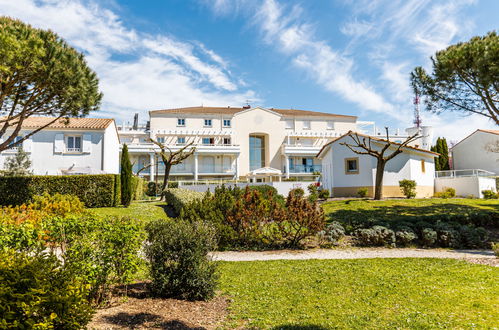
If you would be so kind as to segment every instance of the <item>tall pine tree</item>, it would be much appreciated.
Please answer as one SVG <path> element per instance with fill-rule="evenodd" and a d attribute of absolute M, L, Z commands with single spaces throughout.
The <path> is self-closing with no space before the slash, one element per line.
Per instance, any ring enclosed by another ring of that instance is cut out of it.
<path fill-rule="evenodd" d="M 435 157 L 435 171 L 449 170 L 450 168 L 449 164 L 448 147 L 447 143 L 445 138 L 439 138 L 441 137 L 437 138 L 436 145 L 431 147 L 431 150 L 440 154 L 438 157 Z"/>
<path fill-rule="evenodd" d="M 121 204 L 126 207 L 130 205 L 132 198 L 132 165 L 129 158 L 128 149 L 126 144 L 123 145 L 121 160 L 121 169 L 120 173 L 121 185 Z"/>

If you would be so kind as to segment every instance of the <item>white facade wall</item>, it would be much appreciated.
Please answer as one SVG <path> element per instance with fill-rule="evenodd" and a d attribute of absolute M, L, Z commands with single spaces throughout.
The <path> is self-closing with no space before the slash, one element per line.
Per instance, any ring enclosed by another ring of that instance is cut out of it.
<path fill-rule="evenodd" d="M 487 190 L 491 190 L 496 191 L 496 183 L 495 178 L 472 176 L 468 177 L 437 178 L 435 178 L 435 192 L 441 192 L 448 188 L 455 188 L 457 196 L 465 197 L 472 196 L 474 197 L 483 198 L 482 191 Z"/>
<path fill-rule="evenodd" d="M 480 169 L 492 172 L 499 176 L 499 153 L 488 150 L 492 145 L 499 142 L 499 135 L 478 130 L 473 133 L 453 147 L 451 151 L 452 157 L 452 165 L 454 170 L 475 169 Z"/>
<path fill-rule="evenodd" d="M 104 130 L 104 145 L 102 157 L 103 157 L 103 163 L 102 170 L 110 174 L 118 174 L 120 170 L 119 167 L 119 150 L 120 142 L 115 123 L 114 121 Z"/>

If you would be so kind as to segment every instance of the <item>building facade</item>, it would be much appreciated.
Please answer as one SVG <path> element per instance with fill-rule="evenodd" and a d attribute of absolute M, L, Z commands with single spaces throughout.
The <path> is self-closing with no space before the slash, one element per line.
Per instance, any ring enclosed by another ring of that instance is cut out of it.
<path fill-rule="evenodd" d="M 180 164 L 172 168 L 171 175 L 178 180 L 196 180 L 220 178 L 232 179 L 247 178 L 262 181 L 276 180 L 281 177 L 309 177 L 321 171 L 321 164 L 315 156 L 325 143 L 349 131 L 357 129 L 357 117 L 310 111 L 289 109 L 279 109 L 247 106 L 242 108 L 222 107 L 195 107 L 150 111 L 150 121 L 148 127 L 126 126 L 118 127 L 121 143 L 126 143 L 134 165 L 134 173 L 146 167 L 140 174 L 152 180 L 157 176 L 162 176 L 164 167 L 155 154 L 160 149 L 148 140 L 153 139 L 166 145 L 172 150 L 177 150 L 190 143 L 196 149 L 193 155 Z"/>
<path fill-rule="evenodd" d="M 499 130 L 483 130 L 479 129 L 455 145 L 451 148 L 452 166 L 453 170 L 473 170 L 478 169 L 487 171 L 499 176 Z"/>
<path fill-rule="evenodd" d="M 72 118 L 67 122 L 63 119 L 52 124 L 28 138 L 22 144 L 23 150 L 28 154 L 32 164 L 32 169 L 34 175 L 93 174 L 105 173 L 114 174 L 119 173 L 119 139 L 114 119 L 90 118 Z M 54 119 L 49 117 L 28 117 L 24 122 L 19 136 L 24 136 L 36 129 L 45 125 Z M 17 152 L 18 146 L 0 153 L 0 169 L 4 168 L 5 160 Z M 9 131 L 4 136 L 10 136 Z"/>

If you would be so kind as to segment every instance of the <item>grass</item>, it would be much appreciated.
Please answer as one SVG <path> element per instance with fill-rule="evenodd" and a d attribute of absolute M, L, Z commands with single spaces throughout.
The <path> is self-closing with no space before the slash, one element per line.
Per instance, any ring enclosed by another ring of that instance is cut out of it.
<path fill-rule="evenodd" d="M 131 217 L 136 218 L 145 222 L 162 218 L 164 219 L 168 218 L 165 212 L 165 202 L 153 201 L 135 201 L 127 208 L 121 206 L 115 207 L 96 208 L 88 209 L 92 213 L 103 216 L 127 216 Z"/>
<path fill-rule="evenodd" d="M 240 326 L 262 328 L 289 329 L 362 328 L 491 328 L 499 326 L 499 268 L 470 264 L 462 261 L 429 259 L 360 259 L 356 260 L 293 260 L 242 262 L 221 262 L 221 290 L 232 298 L 228 327 Z"/>

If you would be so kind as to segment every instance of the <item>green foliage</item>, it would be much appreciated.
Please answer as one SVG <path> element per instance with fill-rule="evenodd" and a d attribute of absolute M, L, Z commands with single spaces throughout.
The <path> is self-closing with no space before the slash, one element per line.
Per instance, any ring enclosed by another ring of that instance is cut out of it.
<path fill-rule="evenodd" d="M 448 198 L 452 198 L 456 196 L 456 192 L 454 188 L 446 187 L 442 192 L 438 192 L 434 194 L 434 197 L 439 198 L 447 199 Z"/>
<path fill-rule="evenodd" d="M 437 138 L 436 145 L 431 147 L 431 151 L 441 154 L 437 157 L 435 157 L 435 170 L 437 171 L 446 170 L 450 170 L 447 140 L 444 138 L 439 138 L 441 137 Z"/>
<path fill-rule="evenodd" d="M 145 195 L 144 186 L 144 180 L 141 178 L 137 176 L 132 176 L 131 180 L 132 184 L 132 192 L 133 192 L 132 196 L 132 200 L 139 200 L 143 199 Z"/>
<path fill-rule="evenodd" d="M 484 199 L 497 199 L 499 198 L 499 194 L 495 192 L 492 190 L 483 190 L 482 193 L 484 197 Z"/>
<path fill-rule="evenodd" d="M 434 246 L 437 241 L 437 232 L 431 228 L 424 228 L 421 232 L 421 240 L 424 246 L 429 247 L 430 247 Z"/>
<path fill-rule="evenodd" d="M 497 243 L 493 243 L 491 244 L 492 250 L 493 250 L 496 257 L 499 257 L 499 243 L 495 242 Z"/>
<path fill-rule="evenodd" d="M 0 16 L 0 80 L 2 84 L 0 91 L 1 106 L 0 113 L 9 115 L 12 120 L 10 126 L 13 133 L 8 137 L 3 136 L 4 143 L 0 143 L 0 151 L 5 150 L 11 144 L 18 132 L 16 128 L 22 126 L 22 121 L 13 120 L 22 114 L 25 118 L 35 115 L 51 115 L 57 117 L 74 117 L 85 116 L 91 111 L 98 109 L 102 96 L 98 89 L 98 79 L 96 75 L 88 66 L 82 54 L 70 46 L 56 34 L 49 30 L 37 29 L 18 20 Z"/>
<path fill-rule="evenodd" d="M 407 227 L 401 227 L 395 232 L 396 244 L 398 246 L 407 246 L 414 242 L 418 238 L 417 236 L 411 228 Z"/>
<path fill-rule="evenodd" d="M 425 103 L 428 110 L 438 113 L 448 111 L 459 111 L 468 114 L 479 114 L 489 118 L 499 125 L 499 102 L 497 98 L 499 87 L 497 83 L 499 75 L 499 36 L 493 31 L 482 37 L 474 37 L 467 42 L 460 42 L 436 53 L 435 57 L 432 57 L 433 71 L 429 74 L 421 67 L 415 68 L 411 75 L 413 88 L 425 97 Z"/>
<path fill-rule="evenodd" d="M 407 199 L 416 197 L 416 181 L 414 180 L 402 179 L 404 180 L 399 181 L 399 185 L 402 191 L 402 192 Z"/>
<path fill-rule="evenodd" d="M 324 199 L 324 200 L 328 199 L 330 195 L 330 191 L 328 189 L 322 188 L 323 189 L 319 190 L 319 197 L 320 199 Z"/>
<path fill-rule="evenodd" d="M 359 229 L 355 231 L 355 235 L 361 245 L 368 246 L 387 246 L 394 247 L 396 239 L 394 231 L 385 227 L 381 226 L 373 226 L 372 228 L 364 229 Z"/>
<path fill-rule="evenodd" d="M 368 188 L 366 187 L 362 187 L 357 190 L 357 195 L 361 198 L 365 198 L 368 194 Z"/>
<path fill-rule="evenodd" d="M 87 211 L 98 216 L 109 217 L 107 216 L 121 217 L 125 216 L 133 218 L 138 220 L 144 224 L 150 221 L 158 219 L 164 219 L 168 218 L 165 209 L 166 207 L 165 202 L 157 201 L 141 201 L 137 202 L 132 202 L 130 206 L 127 208 L 121 206 L 119 207 L 93 208 Z"/>
<path fill-rule="evenodd" d="M 304 197 L 305 193 L 303 189 L 301 188 L 295 188 L 291 190 L 290 190 L 289 194 L 290 194 L 296 197 Z"/>
<path fill-rule="evenodd" d="M 168 205 L 172 206 L 176 213 L 179 214 L 185 206 L 195 200 L 203 198 L 205 193 L 193 191 L 191 190 L 179 188 L 169 188 L 163 192 L 165 199 Z"/>
<path fill-rule="evenodd" d="M 13 156 L 8 157 L 5 161 L 4 166 L 4 171 L 1 171 L 1 175 L 8 176 L 23 176 L 30 175 L 33 173 L 30 169 L 31 165 L 31 161 L 29 157 L 29 154 L 24 151 L 22 147 L 18 147 L 16 154 Z"/>
<path fill-rule="evenodd" d="M 193 223 L 182 221 L 175 222 L 162 220 L 157 220 L 148 224 L 146 229 L 148 233 L 148 243 L 145 249 L 145 253 L 149 262 L 150 274 L 152 279 L 151 288 L 156 295 L 163 297 L 175 297 L 192 300 L 205 300 L 214 297 L 218 279 L 215 262 L 208 259 L 208 253 L 216 248 L 215 232 L 212 228 L 205 224 L 199 222 Z"/>
<path fill-rule="evenodd" d="M 123 143 L 122 154 L 121 152 L 120 173 L 121 195 L 121 204 L 126 207 L 128 207 L 132 200 L 134 191 L 132 184 L 132 165 L 129 158 L 128 149 L 127 145 Z"/>
<path fill-rule="evenodd" d="M 35 254 L 21 253 L 10 250 L 0 251 L 0 328 L 30 329 L 82 329 L 91 319 L 93 311 L 87 299 L 87 287 L 65 267 L 59 261 L 54 254 Z"/>
<path fill-rule="evenodd" d="M 46 192 L 52 195 L 57 193 L 67 195 L 73 195 L 79 198 L 84 203 L 86 207 L 98 207 L 113 206 L 117 194 L 116 187 L 116 181 L 118 176 L 110 174 L 105 174 L 101 175 L 79 175 L 57 176 L 32 176 L 10 177 L 0 177 L 0 205 L 19 205 L 30 202 L 34 196 L 41 195 Z"/>
<path fill-rule="evenodd" d="M 337 221 L 333 221 L 333 222 L 327 225 L 324 230 L 323 230 L 319 232 L 319 236 L 323 239 L 332 244 L 337 244 L 340 239 L 345 236 L 345 230 L 343 226 L 338 222 Z"/>
<path fill-rule="evenodd" d="M 313 184 L 308 185 L 307 189 L 309 192 L 308 200 L 312 203 L 316 202 L 319 197 L 318 188 L 316 184 L 315 183 L 311 183 Z"/>
<path fill-rule="evenodd" d="M 497 303 L 499 288 L 499 268 L 473 264 L 459 260 L 427 258 L 375 258 L 350 260 L 289 260 L 234 262 L 223 262 L 220 266 L 221 278 L 220 291 L 231 298 L 228 320 L 230 327 L 243 326 L 250 329 L 435 329 L 441 328 L 454 329 L 476 328 L 487 329 L 496 327 L 499 314 Z"/>

